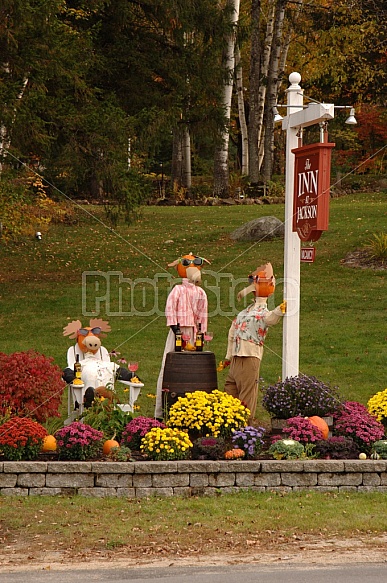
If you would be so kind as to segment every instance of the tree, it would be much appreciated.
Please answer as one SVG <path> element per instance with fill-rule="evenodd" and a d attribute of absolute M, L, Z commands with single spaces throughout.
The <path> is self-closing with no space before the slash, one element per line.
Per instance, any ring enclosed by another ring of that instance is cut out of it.
<path fill-rule="evenodd" d="M 309 3 L 303 14 L 302 24 L 299 28 L 297 43 L 290 48 L 289 57 L 303 74 L 303 85 L 308 92 L 312 92 L 316 99 L 337 101 L 339 97 L 343 103 L 370 102 L 386 103 L 387 63 L 386 54 L 387 36 L 386 23 L 387 11 L 384 3 L 373 0 L 360 0 L 356 3 L 352 0 L 319 0 L 311 7 Z"/>
<path fill-rule="evenodd" d="M 223 127 L 220 129 L 214 157 L 214 195 L 223 198 L 229 197 L 229 179 L 228 156 L 230 114 L 231 110 L 232 92 L 234 83 L 235 51 L 236 27 L 238 22 L 239 14 L 239 0 L 227 0 L 225 11 L 226 9 L 229 14 L 229 29 L 228 34 L 225 40 L 225 47 L 223 59 L 224 80 L 223 85 L 223 94 L 221 103 L 224 116 L 224 120 Z"/>
<path fill-rule="evenodd" d="M 251 15 L 250 63 L 249 126 L 249 175 L 252 188 L 262 180 L 266 182 L 271 179 L 273 168 L 274 136 L 273 107 L 277 104 L 280 87 L 286 65 L 289 46 L 292 38 L 297 34 L 297 19 L 302 10 L 303 0 L 293 3 L 286 0 L 268 0 L 264 3 L 253 0 Z"/>
<path fill-rule="evenodd" d="M 277 99 L 280 80 L 279 76 L 280 70 L 281 51 L 284 51 L 284 33 L 283 35 L 285 16 L 285 10 L 288 0 L 277 0 L 275 8 L 275 12 L 272 41 L 270 53 L 267 82 L 267 98 L 265 101 L 265 124 L 264 147 L 264 165 L 262 174 L 265 183 L 271 179 L 273 164 L 274 138 L 274 108 L 277 103 Z"/>
<path fill-rule="evenodd" d="M 245 113 L 244 98 L 244 93 L 243 78 L 241 62 L 241 58 L 239 46 L 237 46 L 235 51 L 236 55 L 235 57 L 236 61 L 236 86 L 238 102 L 238 112 L 241 137 L 241 172 L 242 176 L 246 176 L 249 174 L 248 143 L 248 131 Z"/>
<path fill-rule="evenodd" d="M 260 63 L 261 57 L 260 30 L 260 18 L 261 0 L 252 0 L 251 11 L 251 46 L 250 67 L 249 84 L 250 82 L 249 101 L 248 140 L 249 175 L 252 185 L 258 184 L 259 180 L 259 147 L 260 125 L 260 114 L 259 110 L 261 97 L 260 96 L 260 87 L 266 86 L 261 81 Z"/>

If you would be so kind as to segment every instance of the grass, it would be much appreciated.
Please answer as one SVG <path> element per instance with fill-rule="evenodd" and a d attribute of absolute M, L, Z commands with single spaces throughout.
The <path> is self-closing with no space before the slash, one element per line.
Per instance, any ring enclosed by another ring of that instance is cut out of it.
<path fill-rule="evenodd" d="M 224 207 L 145 207 L 139 220 L 130 226 L 121 225 L 114 232 L 105 224 L 102 208 L 89 206 L 77 210 L 77 224 L 52 226 L 40 242 L 33 239 L 0 247 L 1 278 L 0 351 L 8 353 L 32 348 L 52 357 L 61 368 L 65 366 L 67 349 L 73 342 L 62 336 L 62 329 L 70 320 L 79 319 L 86 325 L 91 315 L 108 319 L 113 329 L 103 343 L 110 350 L 116 347 L 124 357 L 140 360 L 139 374 L 146 386 L 140 401 L 143 414 L 152 414 L 154 402 L 144 395 L 154 392 L 167 331 L 163 312 L 168 291 L 175 274 L 167 265 L 181 254 L 192 251 L 207 258 L 212 264 L 202 278 L 209 302 L 209 328 L 215 332 L 211 347 L 218 361 L 225 356 L 227 332 L 233 315 L 242 308 L 235 300 L 237 290 L 245 286 L 249 272 L 264 261 L 271 260 L 279 283 L 271 307 L 282 301 L 283 241 L 244 243 L 231 241 L 228 236 L 232 230 L 256 216 L 274 215 L 283 220 L 284 205 L 254 206 Z M 387 207 L 385 193 L 351 195 L 331 200 L 330 228 L 316 244 L 316 259 L 314 264 L 301 264 L 300 371 L 338 386 L 344 397 L 365 403 L 374 393 L 385 388 L 385 351 L 386 333 L 383 315 L 386 310 L 385 271 L 358 270 L 341 265 L 341 261 L 347 253 L 364 245 L 374 232 L 382 232 L 385 226 Z M 281 324 L 270 328 L 260 373 L 264 383 L 275 383 L 281 374 L 282 328 Z M 219 387 L 223 387 L 226 371 L 219 374 Z M 258 408 L 258 413 L 264 420 L 265 412 Z"/>
<path fill-rule="evenodd" d="M 305 492 L 281 495 L 245 492 L 234 495 L 226 495 L 214 498 L 190 498 L 126 500 L 120 499 L 54 498 L 29 497 L 13 499 L 12 506 L 7 498 L 0 498 L 0 534 L 4 545 L 13 544 L 23 541 L 23 545 L 35 549 L 37 541 L 44 551 L 59 549 L 73 551 L 79 555 L 89 551 L 97 552 L 125 548 L 125 556 L 129 557 L 133 554 L 189 554 L 199 553 L 205 555 L 228 550 L 245 553 L 247 541 L 272 548 L 288 542 L 322 536 L 329 538 L 348 538 L 369 535 L 376 537 L 386 532 L 385 511 L 386 495 L 373 493 L 342 494 Z"/>

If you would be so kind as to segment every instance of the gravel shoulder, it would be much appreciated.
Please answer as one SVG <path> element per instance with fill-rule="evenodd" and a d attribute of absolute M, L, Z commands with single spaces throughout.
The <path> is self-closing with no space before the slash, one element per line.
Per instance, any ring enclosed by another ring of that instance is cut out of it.
<path fill-rule="evenodd" d="M 112 550 L 83 552 L 78 554 L 72 549 L 45 550 L 41 548 L 23 548 L 19 545 L 10 544 L 0 547 L 0 573 L 33 570 L 53 570 L 62 571 L 71 568 L 80 570 L 91 569 L 131 568 L 193 566 L 210 566 L 253 563 L 257 564 L 298 564 L 307 563 L 311 569 L 314 566 L 352 563 L 387 563 L 386 553 L 387 534 L 375 537 L 370 536 L 345 539 L 306 536 L 284 544 L 278 544 L 275 549 L 262 547 L 259 540 L 245 541 L 245 553 L 230 552 L 207 555 L 199 551 L 195 554 L 187 553 L 171 554 L 166 548 L 143 549 L 123 548 Z"/>

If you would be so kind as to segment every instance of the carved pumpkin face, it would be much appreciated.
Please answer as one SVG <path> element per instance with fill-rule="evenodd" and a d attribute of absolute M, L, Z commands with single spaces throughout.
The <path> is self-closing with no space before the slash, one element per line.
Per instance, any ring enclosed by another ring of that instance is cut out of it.
<path fill-rule="evenodd" d="M 111 328 L 108 322 L 98 318 L 92 318 L 89 322 L 89 326 L 82 326 L 81 320 L 73 320 L 63 328 L 63 335 L 68 336 L 72 339 L 77 339 L 77 344 L 83 353 L 87 353 L 89 352 L 95 354 L 101 346 L 100 336 L 105 337 L 107 332 L 111 332 Z"/>
<path fill-rule="evenodd" d="M 199 283 L 201 279 L 201 270 L 204 263 L 210 264 L 210 262 L 204 258 L 189 253 L 189 254 L 183 256 L 173 262 L 168 264 L 168 267 L 176 267 L 178 273 L 181 278 L 187 278 L 190 282 L 195 283 Z"/>
<path fill-rule="evenodd" d="M 188 269 L 192 268 L 196 269 L 200 271 L 203 265 L 204 261 L 203 259 L 192 254 L 188 254 L 181 257 L 180 261 L 177 265 L 177 270 L 180 277 L 185 278 L 187 277 L 187 273 Z"/>
<path fill-rule="evenodd" d="M 77 331 L 77 343 L 79 347 L 83 353 L 90 352 L 94 354 L 98 351 L 101 346 L 101 341 L 99 337 L 102 331 L 100 327 L 93 327 L 87 326 L 82 328 Z"/>
<path fill-rule="evenodd" d="M 275 279 L 273 275 L 269 278 L 266 277 L 266 273 L 264 271 L 260 271 L 254 278 L 255 292 L 258 297 L 268 297 L 274 293 L 275 289 Z"/>
<path fill-rule="evenodd" d="M 253 272 L 248 277 L 250 285 L 239 292 L 237 298 L 240 300 L 253 291 L 256 297 L 266 298 L 273 294 L 275 290 L 275 279 L 271 263 L 267 263 L 259 267 Z"/>

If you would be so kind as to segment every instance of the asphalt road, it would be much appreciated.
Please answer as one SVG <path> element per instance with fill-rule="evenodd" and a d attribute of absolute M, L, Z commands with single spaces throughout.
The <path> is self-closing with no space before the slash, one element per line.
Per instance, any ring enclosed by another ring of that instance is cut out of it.
<path fill-rule="evenodd" d="M 37 571 L 24 571 L 4 573 L 0 573 L 0 583 L 128 583 L 144 583 L 148 581 L 155 581 L 159 583 L 303 583 L 323 583 L 327 581 L 337 583 L 382 583 L 387 582 L 387 562 L 382 564 L 330 565 L 325 567 L 302 565 L 244 565 L 219 567 L 180 567 L 128 569 L 97 569 Z"/>

